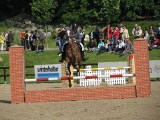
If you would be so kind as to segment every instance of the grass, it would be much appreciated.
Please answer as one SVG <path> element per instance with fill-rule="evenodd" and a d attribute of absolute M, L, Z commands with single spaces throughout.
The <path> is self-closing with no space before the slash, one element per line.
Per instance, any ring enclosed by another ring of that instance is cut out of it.
<path fill-rule="evenodd" d="M 25 54 L 25 65 L 28 66 L 40 65 L 53 64 L 61 64 L 57 61 L 61 58 L 58 55 L 59 50 L 47 50 L 41 53 L 37 53 L 33 51 L 27 51 Z M 87 51 L 85 54 L 89 59 L 85 62 L 86 64 L 91 63 L 106 62 L 110 62 L 127 61 L 128 59 L 128 55 L 130 54 L 125 55 L 121 57 L 119 57 L 119 55 L 111 53 L 106 53 L 108 52 L 98 55 L 96 55 L 96 52 L 87 53 Z M 160 60 L 160 49 L 154 49 L 151 51 L 149 51 L 149 56 L 150 60 Z M 0 67 L 7 66 L 8 68 L 9 64 L 9 54 L 1 54 L 1 56 L 3 59 L 2 63 L 1 61 L 0 63 Z M 32 68 L 26 68 L 26 73 L 28 74 L 32 74 L 34 73 L 34 69 Z M 4 83 L 4 80 L 1 76 L 0 79 L 0 83 Z M 0 69 L 0 75 L 3 75 L 3 69 Z M 27 78 L 34 78 L 34 76 L 27 76 Z M 9 77 L 7 77 L 7 83 L 9 83 Z M 9 76 L 9 70 L 8 70 L 6 72 Z"/>
<path fill-rule="evenodd" d="M 60 57 L 57 55 L 59 51 L 57 50 L 48 50 L 42 53 L 37 53 L 33 51 L 27 51 L 25 54 L 25 58 L 26 66 L 40 65 L 43 64 L 59 64 L 58 60 L 59 60 Z M 85 62 L 86 64 L 89 63 L 108 62 L 114 62 L 123 61 L 127 61 L 128 57 L 128 54 L 121 57 L 120 57 L 117 55 L 110 53 L 104 53 L 97 56 L 95 52 L 89 53 L 86 52 L 85 55 L 90 58 Z M 158 25 L 159 21 L 139 21 L 134 22 L 123 22 L 123 24 L 127 25 L 129 32 L 131 41 L 135 40 L 134 39 L 131 35 L 132 28 L 133 28 L 135 24 L 137 24 L 141 26 L 143 30 L 148 30 L 148 27 L 152 25 L 152 26 L 156 27 Z M 153 49 L 153 50 L 149 52 L 149 59 L 152 60 L 160 60 L 160 49 Z M 9 55 L 7 54 L 0 54 L 0 55 L 3 59 L 2 63 L 1 61 L 0 63 L 0 67 L 6 66 L 7 68 L 9 65 Z M 54 38 L 54 40 L 52 35 L 49 39 L 48 37 L 48 44 L 49 48 L 58 48 L 56 45 L 56 38 Z M 95 30 L 95 26 L 86 26 L 84 27 L 85 31 L 85 34 L 88 34 L 91 30 Z M 9 30 L 9 29 L 13 29 L 13 27 L 5 26 L 0 26 L 0 32 L 5 32 Z M 20 40 L 17 33 L 14 36 L 15 40 L 13 44 L 17 44 L 20 43 Z M 26 73 L 34 73 L 34 72 L 33 68 L 31 68 L 26 70 Z M 3 73 L 3 71 L 1 68 L 0 70 L 0 75 L 4 74 Z M 4 80 L 2 79 L 4 78 L 0 77 L 0 83 Z M 7 74 L 9 74 L 9 70 L 7 70 Z M 9 81 L 8 79 L 10 78 L 7 78 L 8 82 Z M 54 32 L 55 31 L 51 32 L 54 33 Z M 86 41 L 86 43 L 85 46 L 87 43 Z M 46 48 L 46 43 L 45 46 Z"/>
<path fill-rule="evenodd" d="M 37 53 L 33 51 L 27 51 L 25 54 L 25 56 L 26 66 L 30 66 L 44 64 L 59 64 L 58 60 L 61 58 L 58 56 L 58 52 L 60 51 L 56 50 L 47 50 L 41 53 Z M 84 63 L 91 63 L 106 62 L 110 62 L 127 61 L 128 57 L 129 54 L 125 55 L 121 57 L 119 57 L 119 55 L 111 53 L 109 53 L 107 52 L 102 54 L 96 55 L 96 52 L 93 52 L 89 53 L 85 52 L 85 56 L 90 58 Z M 160 60 L 160 49 L 154 49 L 151 51 L 149 51 L 149 56 L 150 60 Z M 1 56 L 3 59 L 2 63 L 1 61 L 0 63 L 0 67 L 7 66 L 9 66 L 9 55 L 7 54 L 1 54 Z"/>

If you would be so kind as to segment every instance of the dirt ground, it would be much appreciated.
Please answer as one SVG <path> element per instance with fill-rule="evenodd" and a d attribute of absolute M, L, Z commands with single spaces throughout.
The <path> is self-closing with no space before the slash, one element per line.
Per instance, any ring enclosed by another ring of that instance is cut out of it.
<path fill-rule="evenodd" d="M 10 101 L 10 85 L 8 84 L 1 84 L 0 87 L 0 120 L 160 120 L 160 81 L 154 81 L 156 82 L 151 82 L 152 90 L 152 92 L 151 97 L 143 98 L 118 99 L 102 100 L 94 100 L 76 101 L 54 102 L 47 102 L 31 103 L 15 104 L 11 104 Z M 39 87 L 46 86 L 46 88 L 48 84 L 44 84 L 42 83 Z"/>

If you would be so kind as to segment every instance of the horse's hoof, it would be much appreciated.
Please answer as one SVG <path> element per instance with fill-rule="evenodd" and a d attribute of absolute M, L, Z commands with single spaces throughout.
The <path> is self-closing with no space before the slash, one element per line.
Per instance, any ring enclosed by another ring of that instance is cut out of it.
<path fill-rule="evenodd" d="M 77 80 L 76 83 L 79 84 L 80 84 L 79 80 Z"/>
<path fill-rule="evenodd" d="M 69 84 L 69 87 L 72 87 L 72 84 Z"/>
<path fill-rule="evenodd" d="M 66 71 L 66 75 L 69 75 L 69 71 Z"/>

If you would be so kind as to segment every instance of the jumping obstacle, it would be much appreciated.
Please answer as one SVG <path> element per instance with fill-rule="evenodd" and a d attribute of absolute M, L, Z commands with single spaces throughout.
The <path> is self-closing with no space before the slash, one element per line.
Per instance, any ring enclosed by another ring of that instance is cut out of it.
<path fill-rule="evenodd" d="M 107 99 L 120 98 L 118 99 L 125 98 L 145 97 L 149 97 L 151 94 L 150 78 L 149 67 L 148 44 L 147 40 L 141 39 L 136 39 L 138 40 L 134 40 L 134 54 L 135 66 L 136 82 L 132 84 L 123 85 L 119 85 L 94 87 L 90 87 L 70 88 L 63 88 L 48 90 L 26 90 L 25 81 L 25 54 L 24 47 L 18 46 L 16 46 L 10 47 L 9 52 L 10 78 L 11 101 L 11 103 L 38 102 L 60 101 L 81 100 L 92 100 Z M 65 81 L 67 80 L 62 80 Z"/>
<path fill-rule="evenodd" d="M 93 68 L 90 66 L 86 66 L 86 69 L 80 69 L 80 76 L 86 76 L 91 75 L 89 76 L 93 75 L 102 76 L 102 75 L 107 76 L 109 76 L 104 78 L 104 79 L 107 85 L 126 84 L 126 77 L 127 77 L 129 76 L 125 75 L 127 70 L 131 67 L 115 67 L 99 68 Z M 102 82 L 102 78 L 100 77 L 97 78 L 88 80 L 84 79 L 80 79 L 80 86 L 99 86 Z M 133 77 L 133 74 L 130 76 L 128 77 Z M 112 76 L 116 76 L 117 77 L 112 77 Z"/>
<path fill-rule="evenodd" d="M 125 77 L 132 77 L 135 75 L 133 74 L 113 74 L 115 75 L 110 75 L 104 76 L 106 75 L 102 76 L 78 76 L 70 77 L 71 80 L 72 79 L 76 80 L 79 79 L 91 79 L 96 78 L 94 79 L 101 78 L 110 78 Z M 30 79 L 25 79 L 25 82 L 30 82 L 43 81 L 41 82 L 45 81 L 60 80 L 68 80 L 69 78 L 69 77 L 65 77 L 57 78 L 59 77 L 55 78 L 57 77 L 53 78 L 44 78 Z"/>
<path fill-rule="evenodd" d="M 107 85 L 126 84 L 126 77 L 129 78 L 127 77 L 132 77 L 135 75 L 133 74 L 126 74 L 127 69 L 131 68 L 129 67 L 116 67 L 100 68 L 92 68 L 92 67 L 88 65 L 87 67 L 86 65 L 86 69 L 80 69 L 80 76 L 78 76 L 70 77 L 71 80 L 80 80 L 80 86 L 85 86 L 83 87 L 90 86 L 98 86 L 102 83 L 102 79 L 104 79 Z M 67 80 L 70 78 L 66 77 L 61 77 L 63 78 L 45 78 L 29 79 L 25 79 L 25 82 L 40 82 L 56 80 Z M 74 69 L 72 72 L 75 71 Z"/>

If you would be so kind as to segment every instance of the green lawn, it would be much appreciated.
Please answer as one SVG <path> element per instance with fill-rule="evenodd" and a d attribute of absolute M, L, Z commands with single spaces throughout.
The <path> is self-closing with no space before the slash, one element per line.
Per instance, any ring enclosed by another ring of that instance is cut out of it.
<path fill-rule="evenodd" d="M 59 51 L 57 50 L 47 50 L 42 53 L 38 53 L 31 51 L 27 51 L 25 56 L 26 66 L 30 66 L 44 64 L 56 64 L 60 63 L 57 61 L 61 58 L 57 55 Z M 118 55 L 111 53 L 104 53 L 97 56 L 96 53 L 97 52 L 87 53 L 86 51 L 85 55 L 89 58 L 85 63 L 87 64 L 90 63 L 107 62 L 127 61 L 128 57 L 128 55 L 125 55 L 121 57 Z M 159 21 L 140 21 L 138 22 L 123 22 L 123 24 L 127 25 L 128 29 L 129 29 L 130 39 L 132 41 L 134 40 L 132 36 L 131 35 L 131 31 L 134 26 L 135 23 L 136 23 L 142 27 L 143 31 L 148 29 L 148 28 L 150 25 L 157 26 Z M 160 60 L 160 49 L 153 49 L 153 50 L 149 52 L 149 56 L 150 60 Z M 9 67 L 9 58 L 8 54 L 0 54 L 0 55 L 3 59 L 2 63 L 1 61 L 0 63 L 0 67 L 5 67 L 3 66 Z M 58 48 L 55 43 L 56 42 L 56 38 L 51 37 L 47 39 L 49 48 Z M 95 30 L 95 26 L 86 26 L 84 27 L 85 31 L 85 34 L 88 34 L 91 30 Z M 5 32 L 14 27 L 2 26 L 0 26 L 0 32 Z M 20 43 L 18 36 L 18 34 L 14 35 L 15 39 L 14 44 L 16 44 Z M 26 70 L 26 73 L 34 73 L 33 68 L 31 68 Z M 1 68 L 0 70 L 0 75 L 4 74 L 3 73 L 3 71 Z M 2 79 L 4 78 L 0 77 L 0 83 L 4 80 Z M 7 70 L 7 74 L 9 74 L 9 70 Z M 46 44 L 45 42 L 45 46 L 46 48 Z M 55 31 L 51 32 L 54 33 L 54 32 Z M 9 79 L 8 76 L 7 79 Z M 85 46 L 87 43 L 86 41 L 86 43 Z"/>
<path fill-rule="evenodd" d="M 40 65 L 51 64 L 59 64 L 58 60 L 61 58 L 58 55 L 59 50 L 47 50 L 41 53 L 37 53 L 33 51 L 27 51 L 25 54 L 25 65 L 28 66 Z M 119 55 L 111 53 L 106 53 L 108 52 L 98 55 L 96 55 L 96 52 L 89 53 L 85 52 L 85 56 L 89 58 L 85 63 L 87 64 L 90 63 L 107 62 L 114 62 L 123 61 L 127 61 L 128 57 L 129 54 L 125 55 L 121 57 L 119 57 Z M 151 51 L 149 51 L 149 56 L 150 60 L 160 60 L 160 49 L 154 49 Z M 0 67 L 7 66 L 5 67 L 9 67 L 9 54 L 2 54 L 0 55 L 3 59 L 2 63 L 1 61 L 0 63 Z M 34 69 L 32 68 L 27 68 L 26 71 L 27 74 L 32 74 L 34 73 Z M 3 69 L 0 69 L 0 75 L 3 75 L 4 73 Z M 3 83 L 4 81 L 3 77 L 0 77 L 0 83 Z M 27 76 L 27 78 L 34 78 L 34 76 Z M 6 74 L 10 75 L 9 74 L 9 71 L 7 68 Z M 7 83 L 9 83 L 9 77 L 7 77 Z"/>
<path fill-rule="evenodd" d="M 58 54 L 58 50 L 47 50 L 41 53 L 37 53 L 33 51 L 27 51 L 25 54 L 26 66 L 30 66 L 42 64 L 56 64 L 60 63 L 57 61 L 61 58 L 56 54 Z M 85 52 L 85 56 L 90 58 L 84 63 L 92 63 L 105 62 L 109 62 L 113 61 L 111 62 L 123 61 L 127 61 L 128 57 L 129 54 L 125 55 L 121 57 L 119 57 L 119 55 L 111 53 L 108 53 L 108 52 L 98 55 L 96 55 L 96 52 L 90 52 L 92 53 Z M 149 56 L 150 60 L 160 60 L 160 49 L 154 49 L 151 51 L 149 51 Z M 2 63 L 1 61 L 0 63 L 0 67 L 5 66 L 9 66 L 9 55 L 7 54 L 2 54 L 0 55 L 3 59 Z"/>

